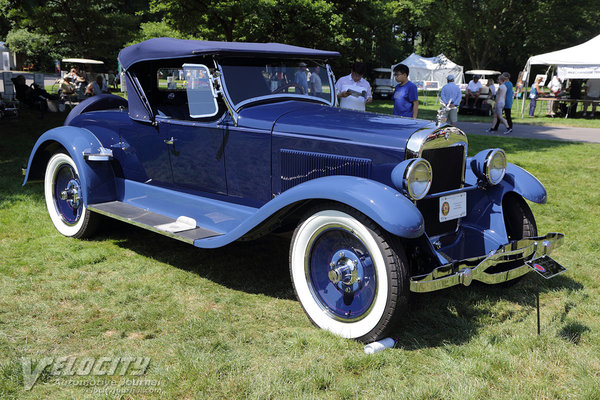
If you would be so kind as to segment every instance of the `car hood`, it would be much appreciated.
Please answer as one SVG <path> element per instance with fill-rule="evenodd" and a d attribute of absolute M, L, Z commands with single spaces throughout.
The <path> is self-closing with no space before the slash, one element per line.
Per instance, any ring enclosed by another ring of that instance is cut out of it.
<path fill-rule="evenodd" d="M 318 104 L 291 102 L 281 102 L 283 103 L 265 104 L 242 110 L 240 122 L 248 126 L 265 129 L 270 125 L 274 133 L 294 134 L 315 137 L 341 140 L 349 142 L 358 142 L 373 145 L 405 149 L 407 140 L 414 132 L 423 128 L 435 128 L 434 123 L 430 121 L 416 120 L 389 115 L 347 110 Z"/>

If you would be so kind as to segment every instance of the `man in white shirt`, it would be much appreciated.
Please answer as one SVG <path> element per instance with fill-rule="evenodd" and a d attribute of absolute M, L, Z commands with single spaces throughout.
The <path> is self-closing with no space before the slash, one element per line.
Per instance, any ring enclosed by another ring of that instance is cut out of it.
<path fill-rule="evenodd" d="M 101 75 L 98 75 L 95 81 L 88 85 L 88 89 L 86 95 L 90 96 L 101 95 L 99 94 L 109 93 L 108 87 Z"/>
<path fill-rule="evenodd" d="M 594 118 L 596 109 L 598 103 L 594 102 L 594 103 L 590 102 L 594 100 L 598 101 L 600 97 L 600 79 L 588 79 L 585 85 L 585 100 L 592 100 L 589 102 L 584 102 L 584 109 L 583 116 L 586 117 L 587 115 L 587 110 L 590 104 L 592 104 L 592 112 L 590 117 Z"/>
<path fill-rule="evenodd" d="M 338 98 L 340 102 L 340 108 L 362 111 L 366 111 L 366 104 L 372 102 L 372 96 L 370 84 L 363 78 L 366 68 L 365 64 L 361 62 L 355 62 L 352 67 L 351 74 L 343 77 L 337 81 L 335 86 Z"/>
<path fill-rule="evenodd" d="M 465 98 L 465 103 L 466 107 L 469 107 L 470 99 L 474 99 L 473 102 L 473 107 L 477 106 L 477 102 L 481 93 L 482 84 L 479 80 L 479 75 L 474 75 L 472 80 L 468 84 L 466 93 Z"/>
<path fill-rule="evenodd" d="M 558 76 L 554 75 L 549 84 L 548 88 L 552 97 L 557 97 L 561 91 L 562 87 L 562 82 Z M 558 102 L 551 100 L 548 105 L 550 111 L 549 115 L 554 116 L 558 110 Z"/>
<path fill-rule="evenodd" d="M 440 94 L 440 101 L 447 105 L 449 105 L 451 109 L 448 113 L 448 120 L 450 121 L 451 125 L 456 126 L 457 118 L 457 105 L 460 105 L 462 94 L 459 86 L 454 83 L 455 76 L 451 74 L 447 76 L 448 83 L 442 87 Z"/>

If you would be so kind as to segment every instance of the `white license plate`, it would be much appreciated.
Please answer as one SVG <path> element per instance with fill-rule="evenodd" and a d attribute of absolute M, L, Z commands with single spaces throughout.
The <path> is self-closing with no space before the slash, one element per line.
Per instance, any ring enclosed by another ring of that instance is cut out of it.
<path fill-rule="evenodd" d="M 462 193 L 440 197 L 439 202 L 439 221 L 443 222 L 463 217 L 467 215 L 467 211 L 466 202 L 467 196 L 464 192 Z"/>

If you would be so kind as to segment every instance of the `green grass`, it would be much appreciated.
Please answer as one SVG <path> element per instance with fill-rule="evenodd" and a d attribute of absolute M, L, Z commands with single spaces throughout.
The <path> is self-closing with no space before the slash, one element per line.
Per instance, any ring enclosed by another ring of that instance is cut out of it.
<path fill-rule="evenodd" d="M 521 119 L 521 103 L 514 102 L 512 112 L 512 116 L 514 124 L 544 125 L 542 126 L 565 126 L 592 128 L 600 128 L 600 112 L 596 113 L 596 119 L 585 119 L 580 116 L 573 118 L 552 118 L 546 115 L 546 102 L 539 101 L 536 110 L 536 118 L 528 118 L 529 102 L 528 98 L 525 105 L 524 115 Z M 428 95 L 425 100 L 420 94 L 420 102 L 418 114 L 418 118 L 424 119 L 435 120 L 439 106 L 434 95 Z M 386 114 L 392 114 L 393 110 L 393 100 L 375 100 L 367 106 L 367 111 L 376 112 Z M 472 115 L 458 115 L 458 121 L 491 123 L 492 117 Z M 580 104 L 579 109 L 579 114 L 581 114 L 582 107 Z M 590 107 L 587 112 L 592 112 Z M 426 99 L 427 105 L 423 104 Z"/>
<path fill-rule="evenodd" d="M 66 115 L 48 114 L 40 121 L 37 114 L 24 113 L 17 119 L 0 121 L 0 399 L 81 398 L 114 398 L 119 396 L 100 396 L 79 387 L 59 385 L 67 379 L 44 374 L 30 392 L 24 390 L 20 358 L 64 357 L 141 356 L 153 358 L 145 378 L 159 380 L 162 394 L 143 392 L 124 394 L 120 398 L 193 399 L 314 399 L 600 399 L 600 276 L 597 271 L 600 248 L 600 145 L 499 137 L 470 136 L 470 154 L 488 147 L 504 147 L 510 160 L 534 173 L 546 186 L 549 199 L 547 205 L 531 205 L 541 232 L 558 231 L 567 234 L 564 246 L 556 251 L 555 258 L 570 270 L 549 282 L 530 274 L 510 289 L 476 285 L 416 296 L 410 314 L 399 331 L 397 348 L 368 357 L 357 342 L 342 339 L 312 327 L 294 296 L 288 272 L 288 239 L 273 235 L 254 242 L 239 242 L 216 250 L 203 250 L 115 221 L 107 221 L 105 229 L 90 241 L 62 237 L 53 227 L 46 213 L 41 184 L 21 185 L 20 169 L 37 137 L 47 129 L 61 124 Z M 535 291 L 540 290 L 542 335 L 536 336 Z"/>

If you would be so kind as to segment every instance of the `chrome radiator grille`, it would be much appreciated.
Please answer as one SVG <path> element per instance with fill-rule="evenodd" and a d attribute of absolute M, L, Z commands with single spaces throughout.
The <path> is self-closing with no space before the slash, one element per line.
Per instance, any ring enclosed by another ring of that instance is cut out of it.
<path fill-rule="evenodd" d="M 434 194 L 463 187 L 465 155 L 465 146 L 459 145 L 454 146 L 429 149 L 422 150 L 421 157 L 430 162 L 433 172 L 433 179 L 431 188 L 428 194 Z M 454 232 L 458 227 L 458 220 L 454 220 L 443 222 L 439 222 L 439 198 L 436 197 L 417 201 L 417 206 L 423 215 L 425 223 L 425 231 L 429 237 Z"/>

